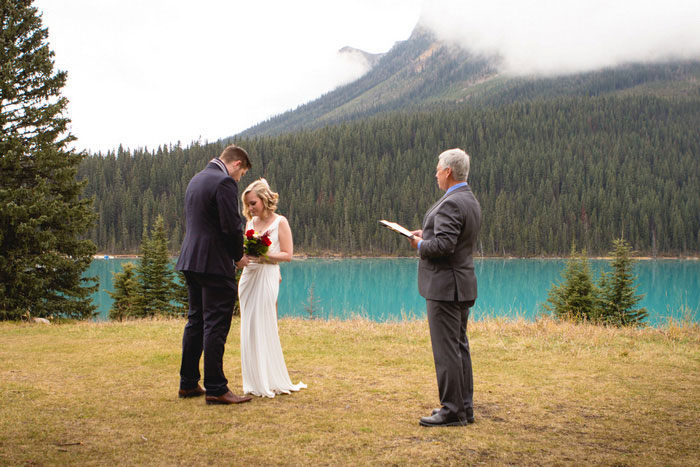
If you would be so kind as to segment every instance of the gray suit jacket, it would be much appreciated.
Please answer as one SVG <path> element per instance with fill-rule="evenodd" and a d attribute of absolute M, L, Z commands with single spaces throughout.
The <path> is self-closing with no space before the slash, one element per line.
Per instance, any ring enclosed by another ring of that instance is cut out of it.
<path fill-rule="evenodd" d="M 444 301 L 468 301 L 475 300 L 477 296 L 477 283 L 472 256 L 481 223 L 481 210 L 480 205 L 468 186 L 462 186 L 445 195 L 426 213 L 423 224 L 423 239 L 419 251 L 420 257 L 418 275 L 419 292 L 425 299 Z"/>

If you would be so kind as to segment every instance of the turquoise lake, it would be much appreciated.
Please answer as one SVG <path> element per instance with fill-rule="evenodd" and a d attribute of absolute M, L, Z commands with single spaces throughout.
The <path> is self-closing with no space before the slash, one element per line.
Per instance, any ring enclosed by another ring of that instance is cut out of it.
<path fill-rule="evenodd" d="M 425 317 L 425 300 L 417 293 L 417 258 L 382 259 L 302 259 L 281 265 L 282 277 L 278 306 L 279 316 L 308 317 L 309 300 L 313 290 L 313 315 L 318 318 L 347 319 L 357 315 L 376 321 L 401 320 L 407 317 Z M 542 305 L 547 299 L 552 283 L 560 281 L 566 261 L 550 259 L 477 259 L 475 263 L 478 283 L 479 297 L 472 311 L 471 318 L 477 320 L 493 316 L 533 318 L 544 311 Z M 639 305 L 649 310 L 648 324 L 654 326 L 667 323 L 669 319 L 680 320 L 688 317 L 695 322 L 700 322 L 700 261 L 686 260 L 642 260 L 635 264 L 637 293 L 646 295 Z M 108 259 L 95 259 L 86 275 L 98 275 L 100 280 L 100 291 L 93 296 L 94 303 L 98 306 L 99 320 L 106 320 L 113 301 L 106 291 L 112 289 L 112 272 L 119 272 L 125 262 L 138 260 Z M 608 261 L 591 259 L 591 267 L 596 281 L 601 270 L 608 268 Z"/>

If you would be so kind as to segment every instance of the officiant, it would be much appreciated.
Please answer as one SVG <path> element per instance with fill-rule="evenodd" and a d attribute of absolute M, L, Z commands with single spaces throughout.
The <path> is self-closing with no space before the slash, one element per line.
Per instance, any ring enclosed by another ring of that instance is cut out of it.
<path fill-rule="evenodd" d="M 441 407 L 434 409 L 431 414 L 420 419 L 420 425 L 428 427 L 443 426 L 463 426 L 474 422 L 472 366 L 468 338 L 466 333 L 469 312 L 477 297 L 477 282 L 472 258 L 481 222 L 481 208 L 467 182 L 470 166 L 470 156 L 462 149 L 451 149 L 439 154 L 435 175 L 440 189 L 447 193 L 428 210 L 424 218 L 422 230 L 412 231 L 409 240 L 419 255 L 418 284 L 419 292 L 425 299 Z"/>

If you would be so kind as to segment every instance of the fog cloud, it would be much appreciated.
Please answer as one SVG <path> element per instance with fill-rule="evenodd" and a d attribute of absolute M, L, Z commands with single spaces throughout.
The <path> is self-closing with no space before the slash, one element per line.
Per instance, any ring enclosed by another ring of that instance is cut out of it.
<path fill-rule="evenodd" d="M 420 23 L 434 32 L 439 39 L 457 44 L 466 49 L 479 54 L 500 56 L 502 71 L 514 74 L 556 74 L 586 71 L 631 62 L 656 62 L 671 59 L 700 59 L 700 2 L 693 0 L 648 1 L 642 0 L 488 0 L 429 0 L 424 3 Z"/>

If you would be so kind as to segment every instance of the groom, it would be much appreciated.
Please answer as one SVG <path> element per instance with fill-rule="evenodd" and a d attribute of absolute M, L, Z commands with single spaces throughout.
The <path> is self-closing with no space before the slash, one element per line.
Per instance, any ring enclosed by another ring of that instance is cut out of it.
<path fill-rule="evenodd" d="M 221 155 L 208 163 L 204 170 L 195 175 L 188 184 L 185 196 L 186 233 L 176 268 L 184 273 L 187 282 L 189 307 L 188 318 L 183 337 L 179 397 L 184 398 L 206 395 L 206 404 L 230 404 L 251 401 L 251 396 L 238 397 L 230 391 L 223 370 L 223 357 L 225 344 L 230 328 L 237 293 L 234 266 L 245 267 L 248 258 L 243 255 L 243 236 L 242 223 L 238 208 L 238 182 L 251 166 L 247 152 L 238 146 L 230 145 L 224 149 Z M 204 390 L 199 384 L 200 377 L 199 363 L 204 352 Z"/>
<path fill-rule="evenodd" d="M 422 230 L 412 232 L 411 245 L 419 251 L 418 285 L 420 294 L 426 299 L 427 313 L 437 378 L 441 407 L 433 410 L 431 416 L 422 417 L 419 423 L 423 426 L 463 426 L 474 421 L 472 367 L 468 341 L 466 333 L 469 310 L 474 304 L 477 296 L 477 286 L 472 255 L 481 222 L 481 207 L 466 182 L 469 173 L 470 158 L 462 149 L 451 149 L 440 154 L 436 172 L 436 176 L 439 188 L 447 192 L 425 215 Z"/>

